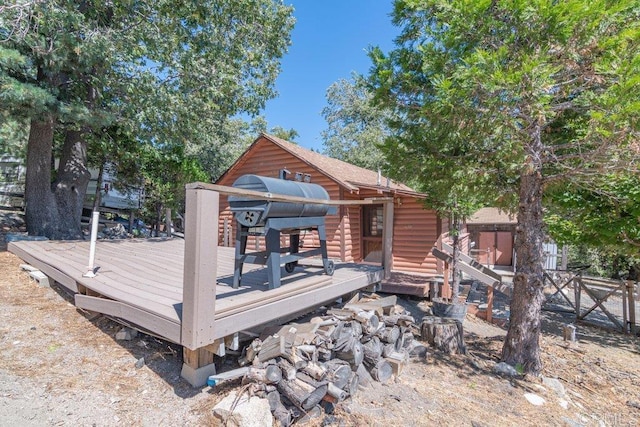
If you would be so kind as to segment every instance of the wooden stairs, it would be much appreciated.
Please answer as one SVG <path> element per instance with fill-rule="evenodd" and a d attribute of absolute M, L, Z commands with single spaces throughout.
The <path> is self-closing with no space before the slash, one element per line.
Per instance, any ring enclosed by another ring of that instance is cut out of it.
<path fill-rule="evenodd" d="M 458 262 L 460 270 L 476 280 L 486 285 L 487 295 L 486 299 L 487 305 L 486 310 L 479 310 L 477 306 L 471 308 L 471 312 L 493 324 L 493 294 L 494 288 L 501 290 L 504 288 L 501 275 L 490 268 L 484 266 L 466 254 L 460 252 Z M 431 252 L 435 257 L 449 264 L 453 262 L 453 247 L 442 241 L 442 250 L 434 247 Z"/>

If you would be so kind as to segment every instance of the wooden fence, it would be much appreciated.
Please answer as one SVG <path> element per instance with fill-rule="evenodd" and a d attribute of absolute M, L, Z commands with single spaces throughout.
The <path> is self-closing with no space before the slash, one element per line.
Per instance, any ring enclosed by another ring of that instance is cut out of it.
<path fill-rule="evenodd" d="M 576 322 L 586 322 L 608 327 L 612 327 L 625 333 L 635 334 L 639 331 L 635 313 L 640 309 L 640 288 L 637 282 L 629 280 L 611 280 L 584 276 L 583 271 L 579 269 L 575 271 L 545 271 L 544 276 L 544 281 L 547 292 L 545 304 L 545 309 L 575 313 Z"/>

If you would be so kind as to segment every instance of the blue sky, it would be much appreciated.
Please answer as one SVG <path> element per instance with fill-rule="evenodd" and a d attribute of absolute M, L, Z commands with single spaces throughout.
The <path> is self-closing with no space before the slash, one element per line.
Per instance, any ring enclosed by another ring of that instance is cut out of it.
<path fill-rule="evenodd" d="M 296 142 L 305 147 L 323 151 L 321 133 L 328 127 L 320 112 L 326 105 L 326 90 L 333 83 L 341 79 L 350 79 L 353 72 L 368 74 L 371 63 L 365 52 L 368 46 L 380 46 L 385 52 L 391 49 L 398 29 L 391 24 L 392 0 L 289 0 L 284 3 L 294 5 L 296 22 L 292 35 L 292 44 L 282 62 L 282 70 L 276 84 L 279 97 L 269 101 L 264 112 L 269 128 L 279 126 L 285 129 L 295 129 L 299 134 Z"/>

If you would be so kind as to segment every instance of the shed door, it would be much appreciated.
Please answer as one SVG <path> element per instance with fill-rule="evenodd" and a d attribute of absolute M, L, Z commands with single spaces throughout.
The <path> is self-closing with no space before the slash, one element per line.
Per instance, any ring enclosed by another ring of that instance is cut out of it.
<path fill-rule="evenodd" d="M 362 235 L 363 261 L 369 262 L 382 263 L 382 251 L 383 219 L 383 209 L 382 205 L 363 206 L 363 220 Z"/>
<path fill-rule="evenodd" d="M 508 266 L 512 265 L 512 261 L 513 245 L 512 236 L 511 232 L 499 231 L 496 234 L 495 264 L 496 265 L 504 266 Z"/>
<path fill-rule="evenodd" d="M 484 265 L 493 265 L 493 252 L 495 244 L 495 235 L 493 231 L 489 232 L 479 232 L 479 244 L 477 249 L 478 251 L 478 262 Z"/>
<path fill-rule="evenodd" d="M 492 231 L 488 232 L 479 232 L 478 261 L 484 265 L 493 265 L 508 266 L 512 265 L 512 260 L 513 244 L 511 231 Z"/>

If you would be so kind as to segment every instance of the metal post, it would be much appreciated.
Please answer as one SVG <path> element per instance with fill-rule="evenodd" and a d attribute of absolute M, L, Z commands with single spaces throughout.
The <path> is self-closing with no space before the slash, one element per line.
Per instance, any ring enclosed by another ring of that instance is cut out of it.
<path fill-rule="evenodd" d="M 98 225 L 99 219 L 99 211 L 95 210 L 92 214 L 91 240 L 90 245 L 88 271 L 82 276 L 87 277 L 95 277 L 95 269 L 94 265 L 95 255 L 95 251 L 97 236 Z"/>
<path fill-rule="evenodd" d="M 627 284 L 623 282 L 621 286 L 622 294 L 622 300 L 623 322 L 623 333 L 631 332 L 631 328 L 627 329 L 630 324 L 628 315 L 628 311 L 630 307 L 627 300 L 627 290 L 628 292 Z M 631 300 L 630 303 L 634 303 Z"/>

